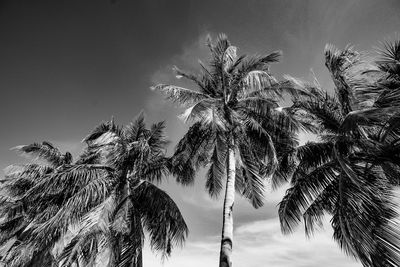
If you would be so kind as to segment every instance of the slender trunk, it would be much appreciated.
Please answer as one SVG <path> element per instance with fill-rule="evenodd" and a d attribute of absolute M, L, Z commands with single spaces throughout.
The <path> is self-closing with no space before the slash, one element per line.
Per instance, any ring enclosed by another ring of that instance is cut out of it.
<path fill-rule="evenodd" d="M 136 267 L 141 267 L 143 266 L 142 257 L 142 248 L 140 248 L 136 259 Z"/>
<path fill-rule="evenodd" d="M 143 266 L 142 259 L 142 255 L 143 239 L 144 235 L 141 221 L 141 217 L 139 213 L 138 212 L 134 212 L 133 217 L 133 221 L 131 227 L 133 227 L 131 230 L 131 236 L 133 236 L 133 240 L 132 241 L 136 248 L 136 250 L 133 261 L 132 267 L 141 267 Z"/>
<path fill-rule="evenodd" d="M 223 223 L 221 244 L 220 253 L 220 260 L 219 267 L 231 267 L 232 263 L 231 259 L 233 239 L 233 210 L 235 191 L 235 177 L 236 173 L 235 160 L 235 156 L 233 147 L 229 147 L 228 149 L 227 176 L 225 196 L 224 202 L 223 213 Z"/>
<path fill-rule="evenodd" d="M 114 237 L 111 243 L 110 252 L 110 258 L 109 262 L 108 267 L 114 267 L 119 265 L 121 257 L 122 247 L 122 237 L 121 233 L 116 232 L 115 230 L 111 229 L 111 233 Z M 117 205 L 122 202 L 125 198 L 125 197 L 129 195 L 129 183 L 127 177 L 129 174 L 124 167 L 121 175 L 120 178 L 122 180 L 118 187 L 117 192 L 117 199 L 116 201 Z M 116 216 L 118 216 L 119 212 L 123 212 L 122 216 L 126 219 L 127 213 L 126 206 L 121 208 L 121 209 Z M 117 219 L 114 216 L 113 220 Z"/>

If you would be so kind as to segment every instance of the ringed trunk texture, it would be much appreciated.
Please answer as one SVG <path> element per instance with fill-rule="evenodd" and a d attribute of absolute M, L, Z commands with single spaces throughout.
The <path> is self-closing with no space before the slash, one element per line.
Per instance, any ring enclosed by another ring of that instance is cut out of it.
<path fill-rule="evenodd" d="M 228 148 L 228 165 L 227 169 L 228 171 L 227 176 L 225 196 L 224 202 L 223 213 L 223 223 L 221 244 L 220 253 L 220 260 L 219 267 L 231 267 L 232 265 L 231 257 L 232 253 L 233 235 L 233 211 L 235 192 L 235 177 L 236 173 L 234 148 Z"/>

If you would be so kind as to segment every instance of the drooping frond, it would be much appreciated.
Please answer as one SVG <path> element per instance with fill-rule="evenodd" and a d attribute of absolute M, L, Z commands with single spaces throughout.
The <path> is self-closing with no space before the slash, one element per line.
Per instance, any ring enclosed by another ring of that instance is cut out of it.
<path fill-rule="evenodd" d="M 153 156 L 155 157 L 151 157 L 148 161 L 144 162 L 143 163 L 140 169 L 139 174 L 140 179 L 146 180 L 152 182 L 161 182 L 162 178 L 167 176 L 171 167 L 169 158 L 167 158 L 163 156 Z"/>
<path fill-rule="evenodd" d="M 57 167 L 65 163 L 69 164 L 71 159 L 68 159 L 68 162 L 65 162 L 63 156 L 60 152 L 56 147 L 50 143 L 45 141 L 40 144 L 38 143 L 34 143 L 30 145 L 25 145 L 14 147 L 13 150 L 16 150 L 22 153 L 24 153 L 45 161 L 51 164 L 52 166 Z"/>
<path fill-rule="evenodd" d="M 307 142 L 306 144 L 301 146 L 297 148 L 297 156 L 300 160 L 299 165 L 304 169 L 317 167 L 330 161 L 333 159 L 333 144 L 330 142 Z"/>
<path fill-rule="evenodd" d="M 300 168 L 293 174 L 293 178 L 292 180 L 293 186 L 287 190 L 285 195 L 279 206 L 279 214 L 282 232 L 286 234 L 291 233 L 301 220 L 304 211 L 309 206 L 310 202 L 320 194 L 336 177 L 336 167 L 337 163 L 333 162 L 328 162 L 308 173 Z"/>
<path fill-rule="evenodd" d="M 34 201 L 35 199 L 40 198 L 41 195 L 50 194 L 55 194 L 63 191 L 64 190 L 68 190 L 68 192 L 74 192 L 91 181 L 95 179 L 109 175 L 114 171 L 112 168 L 106 166 L 100 165 L 76 165 L 65 169 L 59 172 L 42 177 L 26 194 L 24 198 Z M 72 187 L 69 185 L 75 185 Z"/>
<path fill-rule="evenodd" d="M 397 215 L 392 201 L 393 193 L 391 188 L 379 177 L 380 173 L 379 169 L 370 169 L 368 173 L 365 173 L 364 168 L 355 167 L 354 172 L 358 175 L 364 175 L 368 179 L 362 180 L 362 186 L 355 184 L 343 175 L 339 181 L 339 191 L 338 200 L 335 204 L 334 213 L 332 220 L 332 225 L 334 229 L 334 237 L 345 252 L 350 255 L 360 259 L 364 266 L 376 266 L 376 260 L 380 260 L 378 266 L 396 266 L 399 261 L 399 250 L 392 254 L 394 246 L 398 246 L 398 235 L 394 235 L 392 239 L 388 239 L 384 240 L 382 237 L 389 232 L 391 222 Z"/>
<path fill-rule="evenodd" d="M 227 159 L 227 149 L 226 140 L 224 140 L 223 136 L 218 135 L 215 143 L 210 161 L 211 164 L 207 172 L 206 183 L 206 189 L 211 197 L 218 197 L 223 187 L 222 181 L 225 174 L 225 163 Z"/>
<path fill-rule="evenodd" d="M 87 266 L 94 266 L 98 255 L 105 252 L 103 250 L 110 246 L 108 239 L 111 233 L 109 227 L 111 221 L 116 207 L 116 197 L 115 192 L 112 192 L 108 198 L 99 205 L 92 209 L 89 213 L 85 214 L 79 224 L 76 226 L 79 230 L 66 245 L 58 256 L 58 262 L 63 266 L 73 266 L 77 263 Z"/>
<path fill-rule="evenodd" d="M 66 199 L 61 209 L 50 219 L 44 222 L 31 223 L 31 227 L 35 236 L 44 243 L 56 239 L 66 231 L 69 225 L 79 222 L 83 215 L 106 198 L 110 193 L 115 182 L 115 178 L 108 167 L 100 166 L 74 166 L 61 172 L 57 173 L 38 183 L 27 192 L 24 199 L 31 202 L 40 201 L 53 198 L 58 195 L 62 195 Z M 73 187 L 70 186 L 72 183 Z"/>
<path fill-rule="evenodd" d="M 153 249 L 160 251 L 166 256 L 170 255 L 171 250 L 174 245 L 182 245 L 186 238 L 188 233 L 188 229 L 184 220 L 176 204 L 165 192 L 148 182 L 143 182 L 135 189 L 132 192 L 131 200 L 134 208 L 141 214 L 144 227 L 148 232 L 150 237 L 150 244 Z"/>
<path fill-rule="evenodd" d="M 258 208 L 264 205 L 266 175 L 262 171 L 260 161 L 257 156 L 254 152 L 254 148 L 248 143 L 243 142 L 243 143 L 239 145 L 239 150 L 240 160 L 238 164 L 240 170 L 238 174 L 241 179 L 240 185 L 241 183 L 242 188 L 238 188 L 240 193 L 246 198 L 250 201 L 254 208 Z"/>
<path fill-rule="evenodd" d="M 198 168 L 208 161 L 208 154 L 211 149 L 215 134 L 213 133 L 212 129 L 203 127 L 201 123 L 196 123 L 190 127 L 188 131 L 185 135 L 180 141 L 177 146 L 174 154 L 171 160 L 172 166 L 171 172 L 175 175 L 178 182 L 184 185 L 188 185 L 193 183 L 195 172 Z"/>
<path fill-rule="evenodd" d="M 165 134 L 165 130 L 166 124 L 164 120 L 160 122 L 152 125 L 150 131 L 150 136 L 148 139 L 149 146 L 155 151 L 162 151 L 167 146 L 169 142 L 166 138 Z"/>
<path fill-rule="evenodd" d="M 292 175 L 296 168 L 296 164 L 295 151 L 294 149 L 288 149 L 285 151 L 278 151 L 278 166 L 274 173 L 273 174 L 270 181 L 272 189 L 274 190 L 281 186 L 289 181 Z"/>
<path fill-rule="evenodd" d="M 307 236 L 311 236 L 313 234 L 316 227 L 322 227 L 322 220 L 325 214 L 326 213 L 333 214 L 335 205 L 337 201 L 338 195 L 338 180 L 335 180 L 327 186 L 325 188 L 312 202 L 305 210 L 303 214 L 304 225 L 305 227 L 305 232 Z"/>
<path fill-rule="evenodd" d="M 2 182 L 2 189 L 6 191 L 10 196 L 17 197 L 21 197 L 25 192 L 31 188 L 33 184 L 43 176 L 47 175 L 53 172 L 54 170 L 52 167 L 33 163 L 34 164 L 18 165 L 10 165 L 4 170 L 5 174 L 5 178 Z"/>
<path fill-rule="evenodd" d="M 76 235 L 71 240 L 63 250 L 61 254 L 58 256 L 58 260 L 61 264 L 59 265 L 62 267 L 67 267 L 74 266 L 78 262 L 82 263 L 86 263 L 85 266 L 94 266 L 95 260 L 97 255 L 99 251 L 99 244 L 104 237 L 104 233 L 99 229 L 86 229 L 80 232 Z M 86 259 L 89 258 L 89 261 Z"/>
<path fill-rule="evenodd" d="M 299 102 L 295 104 L 295 108 L 302 110 L 308 113 L 318 126 L 323 128 L 319 130 L 321 130 L 332 133 L 338 133 L 340 129 L 343 118 L 340 111 L 340 107 L 335 99 L 327 94 L 321 98 L 319 97 L 311 98 L 307 101 Z"/>

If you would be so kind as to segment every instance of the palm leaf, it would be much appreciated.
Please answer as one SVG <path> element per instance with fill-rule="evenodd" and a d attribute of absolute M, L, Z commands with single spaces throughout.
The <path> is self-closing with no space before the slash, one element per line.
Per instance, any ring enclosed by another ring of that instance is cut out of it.
<path fill-rule="evenodd" d="M 167 99 L 180 104 L 183 106 L 189 106 L 202 100 L 209 98 L 209 96 L 203 93 L 189 89 L 172 85 L 171 85 L 160 84 L 153 87 L 152 86 L 152 90 L 156 90 L 161 92 L 165 94 L 167 98 Z"/>
<path fill-rule="evenodd" d="M 54 147 L 51 143 L 47 142 L 42 142 L 42 144 L 36 143 L 34 143 L 30 145 L 26 145 L 18 146 L 11 149 L 16 150 L 22 153 L 23 153 L 37 157 L 37 159 L 45 160 L 53 166 L 57 167 L 64 163 L 62 155 L 58 149 Z"/>
<path fill-rule="evenodd" d="M 148 182 L 142 182 L 134 191 L 131 197 L 131 200 L 134 207 L 142 216 L 142 221 L 145 228 L 148 232 L 150 237 L 150 244 L 153 249 L 160 251 L 166 256 L 169 256 L 173 245 L 182 245 L 188 233 L 188 229 L 180 212 L 177 206 L 174 202 L 165 192 Z M 142 204 L 146 202 L 146 206 Z"/>

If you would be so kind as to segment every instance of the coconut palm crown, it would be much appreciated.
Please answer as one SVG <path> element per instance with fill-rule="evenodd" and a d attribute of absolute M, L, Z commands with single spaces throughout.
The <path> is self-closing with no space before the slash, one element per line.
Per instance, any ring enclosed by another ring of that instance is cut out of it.
<path fill-rule="evenodd" d="M 400 234 L 393 221 L 397 215 L 395 202 L 393 198 L 393 186 L 399 182 L 400 151 L 399 140 L 399 107 L 393 103 L 383 106 L 378 104 L 384 97 L 370 98 L 368 103 L 361 96 L 363 90 L 370 90 L 374 80 L 363 78 L 363 74 L 367 74 L 363 55 L 348 47 L 343 52 L 328 44 L 325 50 L 326 65 L 332 77 L 335 87 L 335 94 L 331 95 L 321 90 L 318 85 L 298 82 L 311 93 L 308 99 L 293 104 L 296 110 L 316 122 L 320 130 L 318 142 L 309 142 L 297 148 L 298 165 L 291 179 L 291 184 L 278 208 L 283 233 L 290 233 L 304 219 L 306 235 L 311 235 L 317 227 L 322 224 L 325 213 L 332 215 L 331 223 L 334 231 L 333 236 L 345 253 L 356 258 L 366 267 L 379 266 L 400 266 Z"/>
<path fill-rule="evenodd" d="M 21 165 L 11 165 L 5 169 L 5 177 L 2 181 L 1 190 L 0 215 L 2 219 L 0 226 L 0 243 L 2 247 L 1 253 L 2 260 L 10 266 L 56 266 L 56 260 L 51 252 L 52 246 L 55 242 L 43 249 L 37 250 L 32 246 L 23 245 L 29 240 L 30 226 L 32 223 L 43 222 L 55 214 L 62 204 L 58 199 L 51 199 L 45 198 L 42 202 L 35 205 L 30 205 L 22 198 L 26 193 L 30 189 L 45 176 L 50 176 L 67 167 L 72 163 L 72 156 L 69 152 L 62 154 L 59 149 L 49 142 L 45 142 L 19 146 L 12 149 L 29 156 L 34 160 L 30 163 Z M 46 205 L 41 205 L 46 201 Z"/>
<path fill-rule="evenodd" d="M 235 191 L 249 200 L 254 207 L 258 208 L 263 205 L 266 183 L 273 173 L 272 184 L 276 186 L 286 180 L 288 171 L 293 165 L 292 154 L 297 143 L 295 132 L 301 125 L 296 121 L 290 110 L 279 106 L 284 94 L 299 95 L 292 87 L 290 81 L 279 82 L 270 73 L 270 64 L 278 61 L 281 53 L 277 51 L 267 55 L 245 55 L 237 56 L 237 48 L 231 45 L 225 34 L 220 34 L 214 44 L 208 37 L 207 45 L 211 53 L 211 59 L 208 67 L 200 63 L 201 70 L 199 74 L 193 74 L 174 68 L 177 78 L 184 78 L 195 84 L 196 90 L 173 85 L 159 84 L 152 88 L 166 94 L 168 99 L 186 108 L 181 117 L 184 121 L 192 123 L 188 131 L 178 144 L 172 159 L 172 171 L 178 182 L 187 185 L 193 182 L 196 171 L 201 167 L 207 167 L 206 188 L 211 197 L 218 197 L 221 192 L 225 193 L 223 213 L 223 225 L 220 256 L 220 266 L 231 266 L 231 260 L 233 229 L 233 208 Z"/>
<path fill-rule="evenodd" d="M 174 245 L 182 245 L 188 233 L 188 229 L 178 208 L 172 199 L 152 182 L 159 182 L 168 172 L 168 159 L 164 156 L 165 147 L 168 143 L 164 135 L 165 122 L 155 123 L 148 129 L 141 114 L 133 123 L 125 127 L 116 126 L 113 121 L 102 123 L 84 140 L 87 147 L 76 163 L 42 176 L 22 196 L 21 201 L 33 209 L 51 206 L 51 200 L 60 203 L 44 221 L 36 217 L 22 233 L 27 239 L 19 239 L 17 251 L 26 251 L 10 257 L 10 266 L 31 266 L 26 260 L 46 249 L 53 248 L 56 242 L 66 237 L 67 231 L 73 231 L 69 240 L 57 258 L 59 266 L 96 266 L 100 260 L 108 266 L 142 266 L 142 249 L 145 231 L 149 232 L 150 244 L 153 249 L 161 252 L 163 256 L 169 256 Z"/>
<path fill-rule="evenodd" d="M 140 114 L 133 122 L 125 127 L 119 127 L 112 121 L 101 124 L 95 128 L 91 134 L 84 139 L 88 147 L 78 161 L 77 164 L 100 164 L 112 168 L 115 172 L 116 183 L 110 188 L 110 192 L 97 207 L 85 216 L 83 226 L 80 231 L 65 248 L 60 257 L 66 267 L 81 257 L 92 259 L 96 254 L 101 252 L 101 245 L 107 248 L 110 256 L 108 266 L 142 266 L 142 250 L 144 238 L 144 231 L 148 232 L 150 239 L 150 244 L 153 249 L 162 253 L 163 257 L 169 256 L 174 245 L 182 245 L 188 233 L 188 228 L 176 204 L 165 192 L 157 187 L 153 182 L 161 182 L 162 177 L 168 175 L 168 161 L 164 154 L 168 141 L 164 135 L 165 123 L 161 122 L 154 124 L 148 129 L 145 124 L 144 115 Z M 85 251 L 89 246 L 94 251 Z"/>

